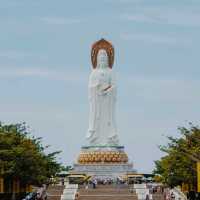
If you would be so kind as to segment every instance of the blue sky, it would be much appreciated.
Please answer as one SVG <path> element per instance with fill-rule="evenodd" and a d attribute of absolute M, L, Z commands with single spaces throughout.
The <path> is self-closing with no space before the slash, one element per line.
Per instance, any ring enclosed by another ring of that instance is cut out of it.
<path fill-rule="evenodd" d="M 117 121 L 121 142 L 125 147 L 131 161 L 133 161 L 136 169 L 141 172 L 151 172 L 154 166 L 153 161 L 160 158 L 162 154 L 158 149 L 158 145 L 167 143 L 165 135 L 178 135 L 177 126 L 186 126 L 189 121 L 199 125 L 200 113 L 199 107 L 200 97 L 199 61 L 200 41 L 200 0 L 194 0 L 86 0 L 82 1 L 74 0 L 61 0 L 57 1 L 49 0 L 0 0 L 0 88 L 1 92 L 0 105 L 0 120 L 6 123 L 26 121 L 34 135 L 43 137 L 44 143 L 52 145 L 51 150 L 62 150 L 59 160 L 70 165 L 76 159 L 81 147 L 85 142 L 85 136 L 88 124 L 88 109 L 87 89 L 88 77 L 91 70 L 90 55 L 91 43 L 103 37 L 113 43 L 116 52 L 114 69 L 117 74 L 118 93 L 117 112 Z"/>

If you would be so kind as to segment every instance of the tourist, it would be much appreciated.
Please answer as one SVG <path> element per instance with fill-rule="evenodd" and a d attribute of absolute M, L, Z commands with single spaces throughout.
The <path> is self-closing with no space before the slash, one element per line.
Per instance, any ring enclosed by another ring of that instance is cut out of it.
<path fill-rule="evenodd" d="M 62 186 L 64 186 L 65 181 L 63 177 L 61 180 Z"/>
<path fill-rule="evenodd" d="M 79 195 L 78 191 L 75 195 L 75 200 L 78 200 L 80 195 Z"/>
<path fill-rule="evenodd" d="M 37 193 L 36 192 L 32 192 L 28 194 L 23 200 L 35 200 L 36 198 Z"/>
<path fill-rule="evenodd" d="M 88 183 L 84 183 L 85 185 L 85 189 L 87 192 L 89 187 Z"/>
<path fill-rule="evenodd" d="M 93 180 L 92 183 L 93 190 L 94 189 L 96 188 L 96 180 Z"/>
<path fill-rule="evenodd" d="M 171 200 L 171 195 L 169 190 L 168 193 L 166 195 L 166 200 Z"/>
<path fill-rule="evenodd" d="M 42 187 L 38 188 L 36 198 L 36 200 L 47 200 L 46 186 L 47 185 L 42 185 Z"/>
<path fill-rule="evenodd" d="M 171 200 L 175 200 L 175 196 L 173 192 L 171 194 Z"/>
<path fill-rule="evenodd" d="M 103 185 L 106 185 L 107 184 L 107 180 L 105 180 L 107 179 L 103 180 Z"/>
<path fill-rule="evenodd" d="M 96 189 L 97 183 L 98 183 L 96 179 L 94 181 L 94 186 Z"/>

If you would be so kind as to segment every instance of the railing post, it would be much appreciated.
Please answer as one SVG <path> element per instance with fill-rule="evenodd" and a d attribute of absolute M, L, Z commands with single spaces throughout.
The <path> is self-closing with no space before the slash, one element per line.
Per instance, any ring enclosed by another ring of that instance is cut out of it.
<path fill-rule="evenodd" d="M 4 193 L 4 180 L 1 176 L 0 179 L 0 193 Z"/>
<path fill-rule="evenodd" d="M 197 162 L 197 192 L 200 192 L 200 162 Z"/>

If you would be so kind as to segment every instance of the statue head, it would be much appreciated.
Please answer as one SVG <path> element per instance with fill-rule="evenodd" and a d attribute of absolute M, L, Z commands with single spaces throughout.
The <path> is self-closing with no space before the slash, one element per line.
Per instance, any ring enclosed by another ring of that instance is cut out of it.
<path fill-rule="evenodd" d="M 101 49 L 98 51 L 97 58 L 97 66 L 98 70 L 100 68 L 108 68 L 109 66 L 109 62 L 107 53 L 105 49 Z"/>
<path fill-rule="evenodd" d="M 98 67 L 98 62 L 104 62 L 105 64 L 105 59 L 106 59 L 105 56 L 106 56 L 107 56 L 108 67 L 111 68 L 112 68 L 114 61 L 114 48 L 111 43 L 105 40 L 106 39 L 102 39 L 96 42 L 92 45 L 91 53 L 91 57 L 92 65 L 94 69 Z M 100 53 L 102 55 L 99 55 L 100 57 L 104 57 L 105 58 L 100 59 L 97 58 Z M 102 51 L 104 51 L 103 56 L 102 53 Z"/>

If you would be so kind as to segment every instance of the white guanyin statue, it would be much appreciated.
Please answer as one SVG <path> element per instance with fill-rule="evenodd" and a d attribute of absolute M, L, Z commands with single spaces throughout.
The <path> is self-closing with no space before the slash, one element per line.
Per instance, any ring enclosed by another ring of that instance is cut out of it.
<path fill-rule="evenodd" d="M 89 128 L 86 137 L 90 146 L 115 146 L 119 145 L 118 136 L 116 127 L 115 114 L 116 94 L 116 90 L 115 79 L 113 75 L 112 68 L 109 67 L 109 60 L 108 55 L 106 50 L 100 49 L 97 54 L 96 63 L 96 67 L 92 71 L 89 78 L 89 103 L 90 107 L 89 118 Z"/>

